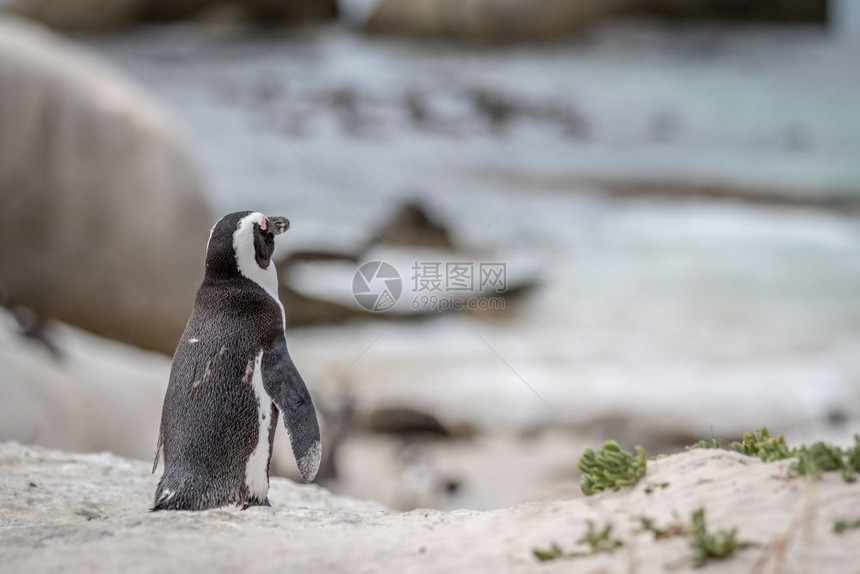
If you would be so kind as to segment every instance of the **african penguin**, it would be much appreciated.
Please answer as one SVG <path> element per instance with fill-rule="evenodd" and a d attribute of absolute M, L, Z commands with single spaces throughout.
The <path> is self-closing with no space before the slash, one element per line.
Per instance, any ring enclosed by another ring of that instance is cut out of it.
<path fill-rule="evenodd" d="M 273 262 L 274 236 L 289 229 L 289 221 L 282 217 L 267 217 L 261 213 L 244 211 L 226 215 L 212 228 L 207 246 L 205 276 L 195 298 L 194 308 L 174 355 L 168 388 L 165 395 L 153 473 L 163 453 L 164 472 L 157 486 L 153 510 L 201 510 L 228 505 L 242 506 L 268 505 L 269 467 L 279 411 L 282 415 L 302 478 L 307 482 L 314 480 L 321 458 L 320 432 L 312 399 L 286 348 L 284 309 L 278 298 L 278 277 Z"/>

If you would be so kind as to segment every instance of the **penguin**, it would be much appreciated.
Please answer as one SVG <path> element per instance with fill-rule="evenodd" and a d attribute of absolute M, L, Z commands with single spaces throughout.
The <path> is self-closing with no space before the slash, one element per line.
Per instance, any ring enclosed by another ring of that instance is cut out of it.
<path fill-rule="evenodd" d="M 164 471 L 157 486 L 152 510 L 202 510 L 231 505 L 243 508 L 262 505 L 268 506 L 269 469 L 278 418 L 282 416 L 303 481 L 313 481 L 321 460 L 320 433 L 315 408 L 307 388 L 287 350 L 284 308 L 278 298 L 278 277 L 273 261 L 274 237 L 290 228 L 286 217 L 268 217 L 259 212 L 242 211 L 226 215 L 212 227 L 206 250 L 205 277 L 195 296 L 194 307 L 173 358 L 169 382 L 164 401 L 153 470 L 157 469 L 160 455 L 164 462 Z"/>

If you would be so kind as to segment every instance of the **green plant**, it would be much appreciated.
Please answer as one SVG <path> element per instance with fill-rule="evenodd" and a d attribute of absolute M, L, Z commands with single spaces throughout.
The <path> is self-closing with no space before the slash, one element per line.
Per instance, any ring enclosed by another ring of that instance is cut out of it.
<path fill-rule="evenodd" d="M 686 532 L 686 528 L 677 518 L 671 523 L 665 527 L 661 528 L 657 526 L 655 520 L 646 516 L 640 516 L 639 519 L 642 532 L 651 532 L 656 540 L 664 539 L 683 534 Z"/>
<path fill-rule="evenodd" d="M 742 454 L 750 456 L 756 456 L 765 462 L 771 462 L 792 457 L 793 454 L 786 444 L 785 439 L 780 435 L 771 437 L 767 428 L 763 427 L 755 433 L 745 432 L 741 442 L 734 441 L 729 445 L 729 449 Z"/>
<path fill-rule="evenodd" d="M 860 435 L 854 434 L 854 446 L 843 449 L 820 441 L 808 446 L 802 445 L 795 450 L 796 461 L 791 465 L 790 470 L 792 474 L 807 476 L 815 480 L 819 479 L 822 472 L 835 471 L 840 471 L 844 481 L 848 483 L 857 481 L 857 474 L 860 470 Z"/>
<path fill-rule="evenodd" d="M 653 493 L 657 488 L 663 489 L 667 488 L 670 484 L 669 482 L 662 482 L 660 483 L 652 483 L 645 486 L 644 492 L 649 495 Z"/>
<path fill-rule="evenodd" d="M 685 450 L 688 451 L 698 449 L 719 449 L 723 448 L 722 444 L 720 440 L 716 438 L 712 438 L 710 441 L 703 439 L 696 442 L 691 445 L 685 447 Z"/>
<path fill-rule="evenodd" d="M 819 441 L 809 446 L 803 445 L 796 449 L 796 461 L 790 466 L 790 472 L 798 475 L 807 476 L 815 480 L 819 479 L 822 472 L 842 470 L 844 479 L 848 482 L 852 482 L 856 478 L 851 476 L 851 470 L 847 468 L 843 459 L 843 449 Z"/>
<path fill-rule="evenodd" d="M 723 559 L 733 554 L 740 546 L 737 540 L 737 529 L 720 530 L 713 533 L 708 533 L 705 517 L 705 509 L 701 507 L 693 511 L 689 530 L 691 547 L 693 552 L 694 567 L 700 567 L 706 564 L 710 559 Z"/>
<path fill-rule="evenodd" d="M 577 551 L 565 552 L 557 543 L 552 542 L 549 548 L 544 549 L 540 548 L 533 548 L 532 553 L 538 561 L 542 562 L 554 560 L 562 558 L 571 558 L 593 554 L 601 552 L 611 552 L 623 545 L 622 541 L 612 537 L 612 526 L 609 522 L 599 530 L 593 521 L 588 519 L 586 531 L 581 538 L 577 540 L 577 544 L 582 544 L 589 547 L 589 551 Z"/>
<path fill-rule="evenodd" d="M 646 458 L 644 450 L 641 446 L 636 446 L 637 456 L 622 449 L 618 442 L 609 440 L 596 450 L 589 447 L 582 454 L 578 462 L 578 469 L 581 475 L 581 490 L 586 495 L 591 495 L 608 489 L 615 490 L 634 485 L 646 473 Z"/>
<path fill-rule="evenodd" d="M 854 445 L 848 448 L 843 451 L 844 458 L 843 459 L 844 465 L 842 474 L 843 478 L 846 482 L 855 482 L 858 473 L 860 473 L 860 435 L 856 434 L 854 436 Z"/>
<path fill-rule="evenodd" d="M 788 467 L 790 474 L 810 477 L 814 480 L 818 480 L 823 472 L 840 471 L 844 482 L 855 482 L 860 471 L 860 435 L 854 434 L 854 446 L 845 449 L 819 441 L 810 446 L 802 445 L 790 449 L 782 436 L 770 436 L 768 429 L 764 427 L 754 433 L 746 432 L 742 441 L 730 443 L 729 449 L 748 456 L 756 456 L 766 463 L 791 458 L 797 459 Z M 722 448 L 719 440 L 714 438 L 709 441 L 701 440 L 687 447 L 686 450 L 705 448 Z"/>
<path fill-rule="evenodd" d="M 610 552 L 623 545 L 622 541 L 611 537 L 612 527 L 611 523 L 607 523 L 604 527 L 598 530 L 592 520 L 587 520 L 587 532 L 576 542 L 588 545 L 590 549 L 590 553 L 603 552 Z"/>
<path fill-rule="evenodd" d="M 860 528 L 860 518 L 853 520 L 839 520 L 834 522 L 833 531 L 838 534 L 841 534 L 848 530 L 856 529 Z"/>
<path fill-rule="evenodd" d="M 548 549 L 533 548 L 532 552 L 536 559 L 541 562 L 554 560 L 565 556 L 565 554 L 560 547 L 554 541 Z"/>

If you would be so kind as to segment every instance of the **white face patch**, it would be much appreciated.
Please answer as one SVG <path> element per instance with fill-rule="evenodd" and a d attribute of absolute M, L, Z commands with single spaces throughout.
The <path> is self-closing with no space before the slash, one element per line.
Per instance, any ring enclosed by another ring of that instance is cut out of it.
<path fill-rule="evenodd" d="M 268 475 L 269 447 L 269 435 L 272 422 L 272 401 L 264 389 L 263 384 L 261 364 L 263 352 L 259 351 L 254 361 L 251 382 L 254 394 L 258 404 L 258 439 L 256 447 L 249 457 L 247 462 L 245 480 L 251 496 L 256 499 L 261 501 L 266 498 L 269 486 Z"/>
<path fill-rule="evenodd" d="M 262 213 L 256 212 L 246 216 L 241 220 L 233 236 L 233 245 L 236 256 L 238 270 L 243 276 L 253 281 L 265 290 L 280 307 L 282 318 L 282 326 L 285 325 L 285 314 L 284 309 L 278 297 L 278 278 L 276 269 L 273 262 L 265 269 L 261 268 L 256 260 L 254 242 L 254 223 L 261 227 L 269 222 Z"/>

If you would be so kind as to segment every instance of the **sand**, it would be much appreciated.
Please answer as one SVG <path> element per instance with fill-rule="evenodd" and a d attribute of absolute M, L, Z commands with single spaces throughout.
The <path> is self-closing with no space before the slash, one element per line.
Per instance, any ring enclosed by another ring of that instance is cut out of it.
<path fill-rule="evenodd" d="M 725 560 L 708 563 L 706 572 L 860 572 L 856 559 L 860 529 L 836 535 L 832 530 L 834 520 L 860 517 L 860 485 L 843 483 L 838 474 L 827 475 L 819 482 L 787 477 L 787 462 L 767 464 L 727 451 L 692 451 L 649 462 L 648 475 L 633 489 L 591 497 L 536 502 L 490 512 L 417 510 L 405 513 L 391 512 L 375 503 L 340 497 L 314 485 L 297 485 L 285 479 L 272 479 L 270 496 L 272 508 L 224 509 L 195 513 L 147 512 L 158 476 L 150 474 L 146 464 L 106 454 L 75 454 L 9 442 L 0 444 L 0 572 L 170 572 L 174 571 L 251 572 L 684 572 L 693 570 L 688 541 L 682 536 L 655 541 L 650 534 L 637 532 L 639 515 L 653 517 L 660 526 L 671 521 L 675 512 L 685 521 L 694 507 L 705 506 L 710 528 L 738 527 L 740 539 L 750 545 Z M 553 541 L 573 551 L 588 519 L 611 524 L 624 546 L 612 553 L 539 563 L 531 555 L 533 547 L 546 547 Z M 665 482 L 669 485 L 647 494 L 647 486 Z"/>

